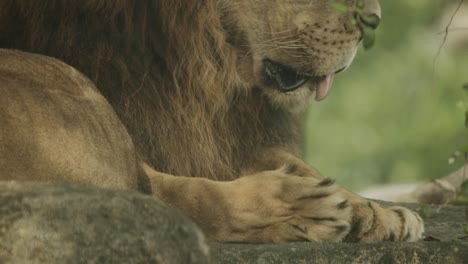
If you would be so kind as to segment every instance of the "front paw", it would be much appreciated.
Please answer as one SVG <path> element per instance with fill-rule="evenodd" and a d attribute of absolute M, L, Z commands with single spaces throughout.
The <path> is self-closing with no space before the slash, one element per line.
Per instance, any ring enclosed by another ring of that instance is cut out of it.
<path fill-rule="evenodd" d="M 226 199 L 228 203 L 226 208 L 229 216 L 224 224 L 223 232 L 218 233 L 215 239 L 223 241 L 255 243 L 281 243 L 299 241 L 320 241 L 335 242 L 342 241 L 350 231 L 351 215 L 351 207 L 343 196 L 338 192 L 339 188 L 332 180 L 319 180 L 308 177 L 294 176 L 294 167 L 286 167 L 279 170 L 268 171 L 238 179 L 231 184 L 230 197 Z"/>
<path fill-rule="evenodd" d="M 353 205 L 353 210 L 354 212 L 352 230 L 346 239 L 347 242 L 365 242 L 363 243 L 386 241 L 403 241 L 412 242 L 420 240 L 424 232 L 424 224 L 419 214 L 409 209 L 398 206 L 385 207 L 370 201 L 357 205 Z"/>

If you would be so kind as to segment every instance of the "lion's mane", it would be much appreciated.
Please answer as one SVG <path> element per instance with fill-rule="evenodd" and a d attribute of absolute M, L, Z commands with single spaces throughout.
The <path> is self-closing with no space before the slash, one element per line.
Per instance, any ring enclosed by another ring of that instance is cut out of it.
<path fill-rule="evenodd" d="M 152 164 L 157 170 L 178 175 L 206 177 L 225 180 L 237 177 L 246 160 L 253 160 L 257 151 L 266 147 L 292 145 L 291 140 L 299 137 L 294 121 L 288 113 L 270 107 L 266 100 L 255 88 L 245 87 L 238 74 L 238 56 L 221 21 L 223 7 L 217 5 L 215 0 L 193 1 L 153 0 L 48 0 L 40 1 L 18 0 L 2 0 L 0 4 L 0 47 L 17 49 L 46 55 L 58 58 L 78 69 L 91 79 L 111 104 L 127 128 L 142 158 Z"/>

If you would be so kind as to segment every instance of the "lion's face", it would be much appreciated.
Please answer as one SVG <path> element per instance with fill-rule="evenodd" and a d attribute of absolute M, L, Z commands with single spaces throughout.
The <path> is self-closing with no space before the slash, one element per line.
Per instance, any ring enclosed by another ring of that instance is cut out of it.
<path fill-rule="evenodd" d="M 348 6 L 350 10 L 355 10 L 356 0 L 218 0 L 225 16 L 223 21 L 234 40 L 234 45 L 239 49 L 242 60 L 241 64 L 243 77 L 250 82 L 249 86 L 260 87 L 274 105 L 285 108 L 291 111 L 300 111 L 308 105 L 309 98 L 315 93 L 315 99 L 319 101 L 324 99 L 329 93 L 333 80 L 334 75 L 349 66 L 355 55 L 359 42 L 362 37 L 361 29 L 352 21 L 359 15 L 352 11 L 344 12 L 330 6 L 332 2 L 340 2 Z M 378 0 L 364 0 L 363 14 L 380 17 L 380 8 Z M 368 26 L 376 28 L 377 24 Z"/>

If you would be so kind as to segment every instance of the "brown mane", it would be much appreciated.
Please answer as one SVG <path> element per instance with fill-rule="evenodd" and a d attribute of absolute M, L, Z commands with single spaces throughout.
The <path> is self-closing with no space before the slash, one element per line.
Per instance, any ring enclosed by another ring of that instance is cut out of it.
<path fill-rule="evenodd" d="M 11 48 L 43 54 L 58 58 L 75 67 L 91 79 L 112 105 L 131 135 L 142 157 L 160 171 L 177 175 L 206 177 L 225 180 L 237 177 L 245 160 L 252 160 L 256 152 L 268 145 L 294 147 L 299 133 L 294 120 L 285 112 L 271 108 L 265 99 L 251 87 L 244 87 L 237 73 L 238 57 L 235 49 L 227 40 L 227 33 L 221 23 L 221 11 L 215 0 L 195 1 L 151 0 L 134 1 L 130 0 L 56 0 L 40 1 L 18 0 L 2 0 L 0 4 L 0 48 Z"/>

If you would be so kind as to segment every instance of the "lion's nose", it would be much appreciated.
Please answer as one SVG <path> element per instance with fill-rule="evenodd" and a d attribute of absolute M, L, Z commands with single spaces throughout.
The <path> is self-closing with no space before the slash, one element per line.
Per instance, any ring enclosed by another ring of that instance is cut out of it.
<path fill-rule="evenodd" d="M 362 22 L 367 26 L 373 29 L 376 29 L 380 23 L 381 17 L 381 8 L 379 3 L 378 0 L 363 0 L 364 4 L 364 8 L 362 9 L 361 16 Z"/>

